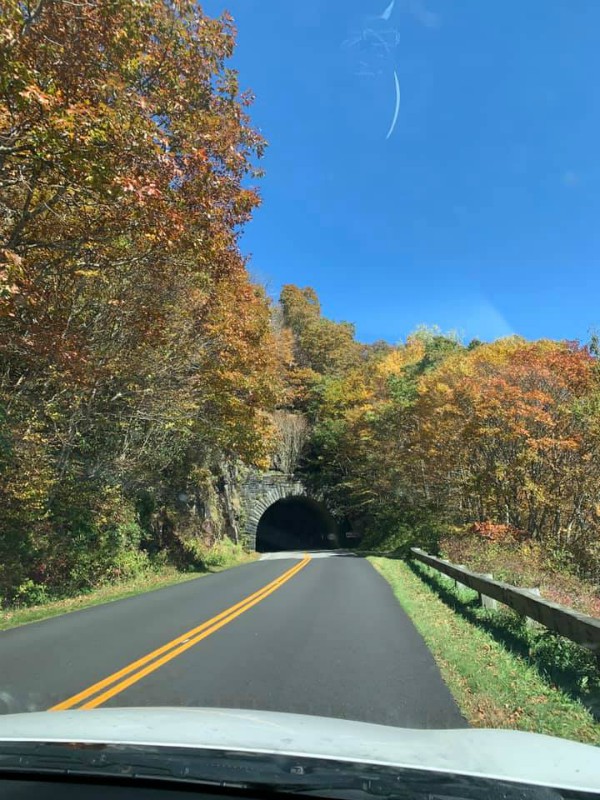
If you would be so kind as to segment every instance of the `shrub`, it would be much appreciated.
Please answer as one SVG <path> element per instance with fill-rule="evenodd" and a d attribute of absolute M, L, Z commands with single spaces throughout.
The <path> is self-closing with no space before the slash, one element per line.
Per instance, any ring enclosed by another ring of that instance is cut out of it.
<path fill-rule="evenodd" d="M 555 680 L 566 679 L 573 683 L 581 691 L 585 692 L 590 691 L 597 695 L 600 688 L 600 679 L 597 669 L 594 654 L 582 647 L 550 631 L 544 631 L 532 643 L 530 650 L 530 655 L 539 665 L 548 678 Z"/>
<path fill-rule="evenodd" d="M 36 583 L 32 579 L 28 579 L 19 585 L 14 594 L 14 605 L 29 607 L 29 606 L 40 605 L 48 601 L 48 596 L 47 590 L 44 585 Z"/>
<path fill-rule="evenodd" d="M 243 552 L 242 546 L 227 538 L 221 539 L 212 544 L 209 544 L 198 538 L 187 538 L 183 544 L 184 551 L 189 561 L 188 565 L 192 568 L 208 570 L 222 568 L 232 564 L 242 556 Z"/>
<path fill-rule="evenodd" d="M 120 580 L 125 580 L 137 577 L 149 571 L 152 566 L 150 559 L 147 553 L 141 550 L 137 550 L 129 549 L 118 552 L 114 558 L 106 573 L 105 578 L 106 582 L 112 582 Z"/>
<path fill-rule="evenodd" d="M 425 513 L 419 516 L 391 508 L 385 514 L 381 514 L 379 518 L 363 539 L 361 543 L 361 549 L 375 550 L 407 556 L 410 547 L 420 547 L 430 551 L 437 551 L 440 532 L 440 525 L 435 516 Z"/>
<path fill-rule="evenodd" d="M 440 547 L 441 554 L 454 563 L 464 564 L 477 572 L 491 572 L 495 578 L 520 587 L 539 587 L 545 598 L 594 616 L 600 616 L 600 599 L 597 585 L 577 577 L 564 559 L 551 552 L 539 542 L 529 539 L 520 543 L 513 540 L 499 541 L 488 540 L 475 533 L 457 530 L 442 537 Z"/>
<path fill-rule="evenodd" d="M 500 542 L 511 542 L 509 541 L 519 542 L 529 538 L 528 532 L 517 528 L 511 525 L 495 523 L 489 520 L 473 523 L 469 529 L 471 533 L 478 534 L 480 537 L 489 541 Z"/>
<path fill-rule="evenodd" d="M 51 596 L 62 597 L 88 591 L 104 583 L 135 577 L 149 567 L 148 555 L 140 549 L 141 531 L 128 507 L 124 503 L 119 508 L 99 509 L 94 515 L 72 512 L 72 517 L 62 521 L 62 529 L 49 536 L 35 568 L 28 577 L 43 580 Z"/>

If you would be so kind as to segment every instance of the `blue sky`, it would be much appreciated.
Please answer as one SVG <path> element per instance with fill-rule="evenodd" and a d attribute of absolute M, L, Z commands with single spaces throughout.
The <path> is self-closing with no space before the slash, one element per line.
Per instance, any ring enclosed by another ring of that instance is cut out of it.
<path fill-rule="evenodd" d="M 359 339 L 399 341 L 421 322 L 485 339 L 516 333 L 528 337 L 587 338 L 591 328 L 600 328 L 600 159 L 600 47 L 600 2 L 593 0 L 333 0 L 208 0 L 201 4 L 213 16 L 227 8 L 236 19 L 240 42 L 232 64 L 239 70 L 242 86 L 251 87 L 257 97 L 251 116 L 269 142 L 261 188 L 263 204 L 244 234 L 242 249 L 252 254 L 251 269 L 275 296 L 285 282 L 316 288 L 327 317 L 355 322 Z M 394 130 L 386 140 L 396 107 L 395 71 L 400 89 L 400 106 Z"/>

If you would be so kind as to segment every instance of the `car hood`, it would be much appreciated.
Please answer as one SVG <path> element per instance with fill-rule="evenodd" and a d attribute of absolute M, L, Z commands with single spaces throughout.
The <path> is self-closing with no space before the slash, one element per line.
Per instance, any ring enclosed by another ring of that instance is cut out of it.
<path fill-rule="evenodd" d="M 0 716 L 0 753 L 4 742 L 67 742 L 179 747 L 307 757 L 491 778 L 566 789 L 600 792 L 600 748 L 543 735 L 515 731 L 479 729 L 433 730 L 407 729 L 329 718 L 263 711 L 205 708 L 166 708 L 160 707 L 30 713 Z"/>

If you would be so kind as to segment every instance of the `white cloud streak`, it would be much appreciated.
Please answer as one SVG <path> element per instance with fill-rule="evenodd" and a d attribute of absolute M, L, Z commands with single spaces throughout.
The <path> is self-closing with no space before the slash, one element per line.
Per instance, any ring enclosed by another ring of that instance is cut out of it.
<path fill-rule="evenodd" d="M 390 138 L 394 131 L 398 119 L 400 107 L 400 101 L 401 97 L 400 92 L 400 86 L 398 76 L 395 69 L 393 73 L 395 88 L 395 105 L 393 118 L 390 127 L 386 136 L 386 140 Z"/>

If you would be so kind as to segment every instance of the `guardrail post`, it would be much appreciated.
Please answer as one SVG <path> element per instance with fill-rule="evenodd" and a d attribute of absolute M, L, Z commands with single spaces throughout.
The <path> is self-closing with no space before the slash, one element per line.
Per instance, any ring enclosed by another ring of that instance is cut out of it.
<path fill-rule="evenodd" d="M 461 583 L 458 579 L 455 578 L 454 582 L 455 584 L 455 588 L 465 588 L 465 585 Z M 467 567 L 463 564 L 458 564 L 460 565 L 455 565 L 462 569 Z"/>
<path fill-rule="evenodd" d="M 496 611 L 498 608 L 498 601 L 479 592 L 479 601 L 483 608 L 490 610 Z M 493 575 L 490 573 L 483 573 L 483 576 L 491 581 L 493 579 Z"/>
<path fill-rule="evenodd" d="M 532 629 L 543 627 L 540 623 L 530 617 L 525 616 L 525 623 L 527 628 Z M 538 596 L 541 596 L 541 592 L 539 587 L 534 587 L 526 589 L 531 593 Z"/>

